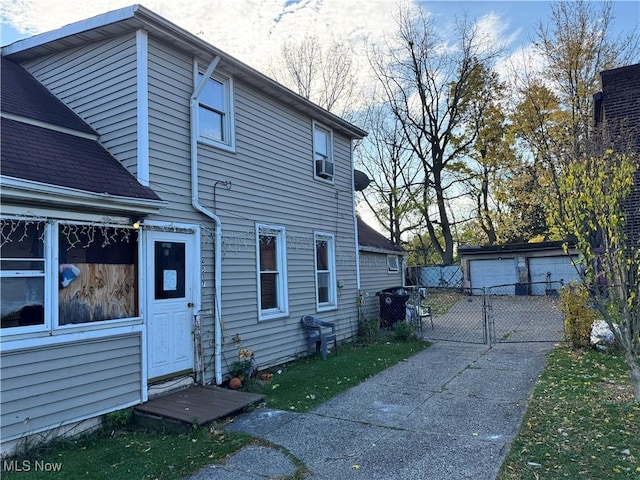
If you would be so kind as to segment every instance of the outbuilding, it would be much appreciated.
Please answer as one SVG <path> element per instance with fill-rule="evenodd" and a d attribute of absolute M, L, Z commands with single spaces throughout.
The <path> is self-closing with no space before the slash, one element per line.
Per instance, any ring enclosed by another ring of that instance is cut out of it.
<path fill-rule="evenodd" d="M 463 273 L 463 286 L 471 290 L 492 288 L 502 294 L 513 295 L 544 295 L 555 291 L 563 285 L 580 278 L 577 263 L 578 257 L 574 248 L 570 248 L 566 253 L 563 246 L 564 242 L 540 242 L 482 246 L 467 246 L 459 248 Z"/>

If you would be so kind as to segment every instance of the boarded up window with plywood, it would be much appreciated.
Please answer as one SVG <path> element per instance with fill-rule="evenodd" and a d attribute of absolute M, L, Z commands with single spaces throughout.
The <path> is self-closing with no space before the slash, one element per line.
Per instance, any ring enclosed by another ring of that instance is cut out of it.
<path fill-rule="evenodd" d="M 59 231 L 59 325 L 77 324 L 113 320 L 138 316 L 137 255 L 138 231 L 130 228 L 88 225 L 60 224 Z"/>

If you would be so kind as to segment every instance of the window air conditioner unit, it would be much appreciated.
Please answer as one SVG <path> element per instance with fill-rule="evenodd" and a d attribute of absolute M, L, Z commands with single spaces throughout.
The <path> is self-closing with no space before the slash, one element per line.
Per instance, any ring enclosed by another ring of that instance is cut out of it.
<path fill-rule="evenodd" d="M 323 178 L 333 178 L 334 167 L 333 162 L 327 159 L 322 159 L 320 160 L 316 160 L 316 175 Z"/>

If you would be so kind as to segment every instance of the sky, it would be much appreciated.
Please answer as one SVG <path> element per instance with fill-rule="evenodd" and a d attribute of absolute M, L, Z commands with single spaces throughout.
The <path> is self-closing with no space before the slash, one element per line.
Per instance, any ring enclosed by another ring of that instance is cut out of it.
<path fill-rule="evenodd" d="M 274 62 L 280 58 L 282 45 L 287 41 L 295 42 L 307 35 L 317 36 L 320 40 L 336 41 L 349 45 L 355 54 L 354 62 L 362 64 L 361 72 L 369 71 L 365 54 L 367 46 L 380 41 L 395 28 L 393 14 L 397 8 L 398 0 L 191 0 L 187 2 L 172 0 L 136 0 L 149 9 L 236 58 L 268 75 Z M 434 20 L 445 36 L 457 18 L 466 14 L 469 19 L 476 19 L 483 34 L 505 46 L 510 55 L 502 61 L 503 72 L 496 66 L 499 72 L 507 74 L 513 64 L 520 66 L 524 61 L 535 70 L 536 60 L 531 51 L 532 40 L 537 25 L 549 17 L 551 10 L 549 1 L 484 1 L 480 0 L 454 1 L 399 0 L 418 5 L 434 16 Z M 0 45 L 4 46 L 22 38 L 49 31 L 77 21 L 131 5 L 135 0 L 0 0 Z M 614 0 L 614 31 L 627 34 L 640 25 L 640 0 Z M 364 217 L 373 226 L 377 226 L 369 214 Z"/>
<path fill-rule="evenodd" d="M 144 0 L 144 6 L 244 62 L 268 74 L 269 64 L 277 57 L 284 42 L 299 39 L 307 34 L 348 43 L 357 54 L 363 54 L 367 43 L 376 42 L 393 29 L 393 13 L 398 3 L 394 0 L 191 0 L 187 2 L 164 0 Z M 466 13 L 469 18 L 480 20 L 486 33 L 507 46 L 512 53 L 529 46 L 537 24 L 548 17 L 550 10 L 550 1 L 438 1 L 402 0 L 418 4 L 435 16 L 436 23 L 444 28 L 456 18 Z M 6 45 L 14 41 L 129 5 L 136 0 L 2 0 L 0 10 L 1 31 L 0 45 Z M 640 0 L 616 0 L 614 4 L 615 26 L 618 30 L 628 32 L 640 25 Z"/>

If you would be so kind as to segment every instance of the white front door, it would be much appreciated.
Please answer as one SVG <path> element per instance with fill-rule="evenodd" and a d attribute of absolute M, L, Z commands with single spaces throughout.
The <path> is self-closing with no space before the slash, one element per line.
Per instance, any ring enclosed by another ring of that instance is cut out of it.
<path fill-rule="evenodd" d="M 194 367 L 193 311 L 194 297 L 194 260 L 195 234 L 149 231 L 147 235 L 147 296 L 148 300 L 147 317 L 147 351 L 148 379 L 152 379 L 186 371 L 192 371 Z"/>

